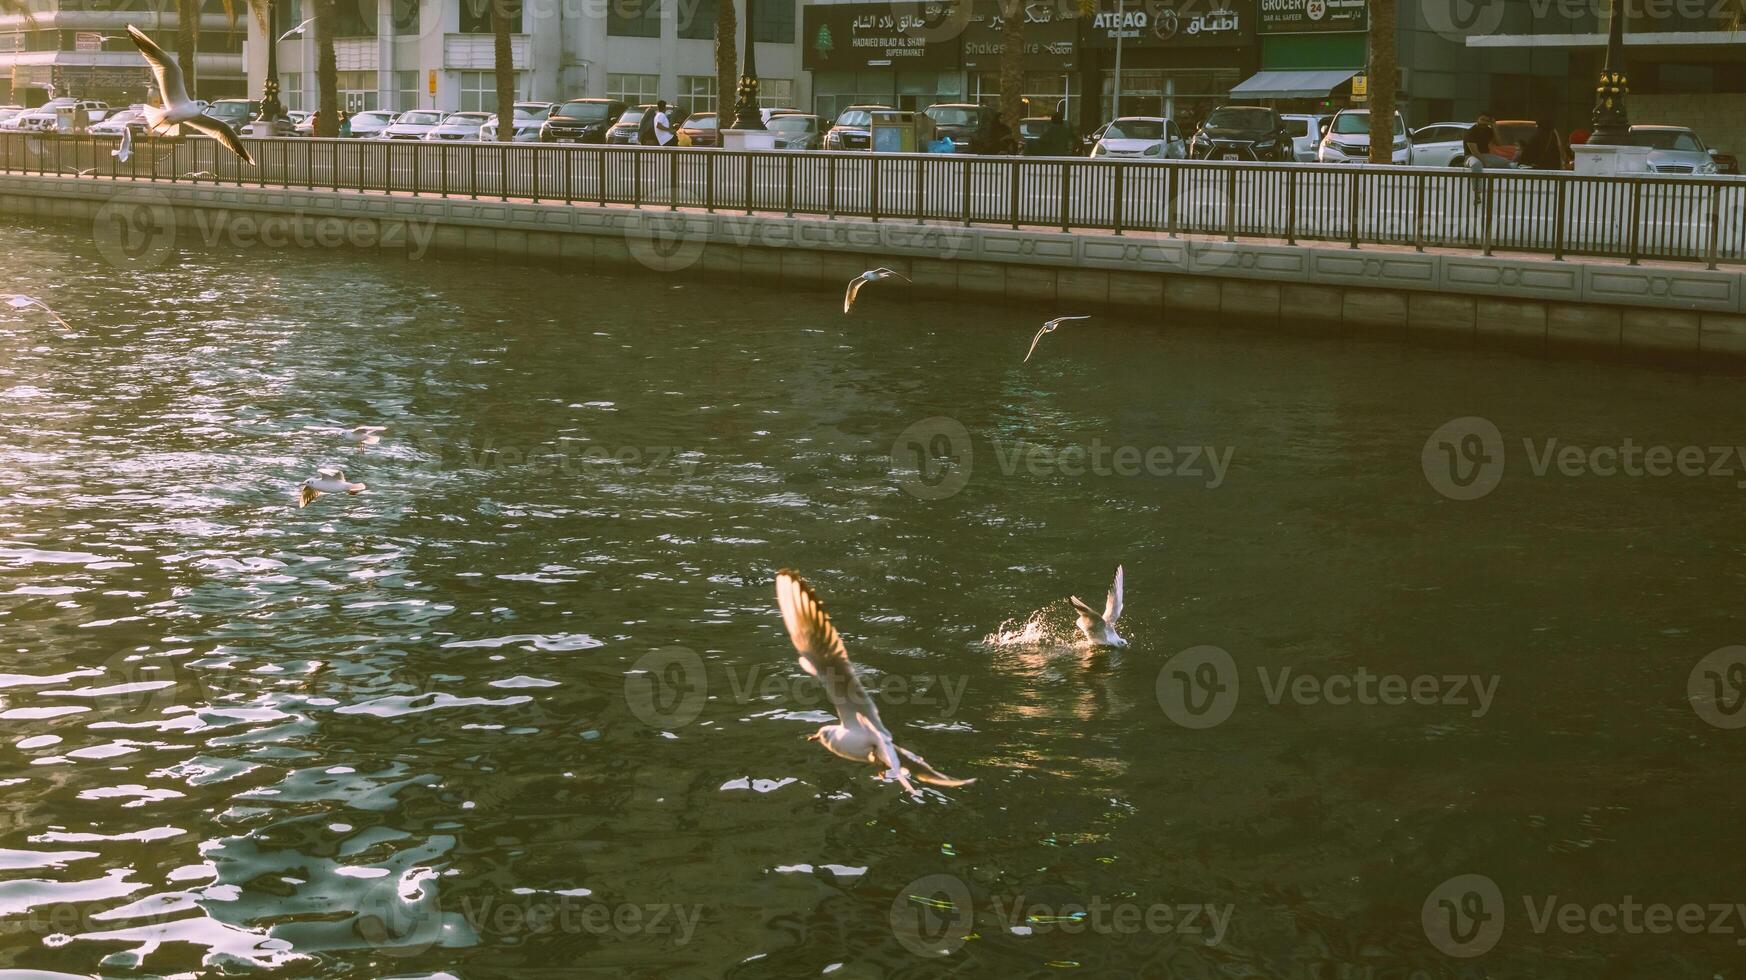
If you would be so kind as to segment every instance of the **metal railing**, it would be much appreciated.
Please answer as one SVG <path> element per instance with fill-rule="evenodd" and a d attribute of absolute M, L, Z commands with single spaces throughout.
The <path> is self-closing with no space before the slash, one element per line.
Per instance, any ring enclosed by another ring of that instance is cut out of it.
<path fill-rule="evenodd" d="M 1521 252 L 1702 262 L 1709 267 L 1746 261 L 1746 179 L 1658 175 L 1597 177 L 1551 172 L 1364 166 L 861 153 L 292 138 L 247 140 L 257 164 L 251 168 L 209 139 L 139 139 L 125 164 L 111 155 L 114 139 L 0 132 L 0 172 L 161 182 L 186 182 L 469 198 L 870 218 L 876 221 L 906 221 L 1255 240 Z"/>

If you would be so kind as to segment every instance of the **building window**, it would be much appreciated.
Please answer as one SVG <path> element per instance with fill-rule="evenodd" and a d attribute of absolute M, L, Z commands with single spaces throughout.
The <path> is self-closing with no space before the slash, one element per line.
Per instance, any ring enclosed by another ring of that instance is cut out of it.
<path fill-rule="evenodd" d="M 608 73 L 607 78 L 607 98 L 623 101 L 631 105 L 647 104 L 657 101 L 659 88 L 659 75 Z"/>
<path fill-rule="evenodd" d="M 677 37 L 684 39 L 714 39 L 715 33 L 717 10 L 717 0 L 695 0 L 691 3 L 679 3 L 678 14 Z"/>
<path fill-rule="evenodd" d="M 281 102 L 287 110 L 303 111 L 304 107 L 304 95 L 302 87 L 302 73 L 283 73 L 281 77 L 280 88 Z"/>
<path fill-rule="evenodd" d="M 676 97 L 676 105 L 688 113 L 714 111 L 717 107 L 717 79 L 712 76 L 680 76 L 679 87 Z"/>
<path fill-rule="evenodd" d="M 794 106 L 794 87 L 792 79 L 770 78 L 760 77 L 758 103 L 760 107 L 778 108 Z"/>
<path fill-rule="evenodd" d="M 521 0 L 457 0 L 459 6 L 458 33 L 469 34 L 493 34 L 492 12 L 494 5 L 503 4 L 506 15 L 510 18 L 512 33 L 523 33 L 522 15 L 523 5 Z"/>
<path fill-rule="evenodd" d="M 662 0 L 608 0 L 608 34 L 614 36 L 645 37 L 660 38 L 661 32 Z"/>
<path fill-rule="evenodd" d="M 396 90 L 396 109 L 402 111 L 417 108 L 419 101 L 419 71 L 396 71 L 394 74 Z"/>
<path fill-rule="evenodd" d="M 492 71 L 457 71 L 460 90 L 460 99 L 458 111 L 472 111 L 495 112 L 497 108 L 496 89 L 496 73 Z M 525 87 L 528 81 L 525 72 L 516 72 L 515 86 L 517 99 L 525 98 Z"/>
<path fill-rule="evenodd" d="M 781 2 L 765 2 L 756 7 L 754 25 L 754 37 L 755 41 L 789 44 L 794 43 L 796 35 L 795 8 L 793 4 Z"/>

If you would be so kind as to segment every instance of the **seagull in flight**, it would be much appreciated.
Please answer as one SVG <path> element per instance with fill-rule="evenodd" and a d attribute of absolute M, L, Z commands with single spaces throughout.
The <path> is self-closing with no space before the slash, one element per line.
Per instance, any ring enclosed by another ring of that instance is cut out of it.
<path fill-rule="evenodd" d="M 293 36 L 301 35 L 307 27 L 314 23 L 315 19 L 313 17 L 303 21 L 283 34 L 278 38 L 276 43 L 281 42 Z"/>
<path fill-rule="evenodd" d="M 1125 648 L 1129 642 L 1116 632 L 1115 625 L 1121 614 L 1123 608 L 1124 576 L 1122 567 L 1118 565 L 1112 585 L 1107 596 L 1105 609 L 1101 614 L 1076 596 L 1069 596 L 1069 601 L 1078 613 L 1077 626 L 1092 645 Z"/>
<path fill-rule="evenodd" d="M 209 178 L 216 180 L 216 174 L 209 171 L 200 171 L 184 173 L 182 176 L 186 178 L 196 179 Z"/>
<path fill-rule="evenodd" d="M 1045 323 L 1034 337 L 1023 363 L 1028 363 L 1043 336 L 1056 330 L 1065 321 L 1089 319 L 1090 315 L 1079 315 L 1077 316 L 1065 316 L 1056 318 Z"/>
<path fill-rule="evenodd" d="M 845 314 L 849 313 L 852 306 L 856 299 L 861 288 L 868 283 L 894 278 L 901 279 L 906 282 L 913 282 L 909 278 L 888 268 L 881 267 L 864 272 L 859 276 L 851 280 L 846 291 L 843 310 Z"/>
<path fill-rule="evenodd" d="M 342 469 L 318 469 L 318 475 L 305 480 L 301 486 L 298 506 L 302 509 L 322 494 L 345 493 L 349 495 L 355 495 L 367 489 L 366 484 L 348 482 Z"/>
<path fill-rule="evenodd" d="M 90 176 L 96 172 L 96 168 L 85 169 L 81 170 L 67 167 L 62 167 L 63 172 L 70 173 L 80 177 Z"/>
<path fill-rule="evenodd" d="M 839 720 L 837 724 L 822 726 L 807 739 L 819 741 L 831 753 L 848 760 L 881 766 L 886 780 L 897 780 L 911 795 L 919 795 L 910 778 L 935 786 L 952 787 L 970 785 L 975 779 L 957 779 L 938 772 L 921 757 L 897 745 L 879 717 L 878 711 L 855 673 L 842 640 L 810 585 L 793 570 L 779 571 L 776 581 L 777 601 L 790 638 L 797 650 L 800 666 L 819 681 Z"/>
<path fill-rule="evenodd" d="M 180 66 L 136 26 L 128 25 L 128 34 L 149 65 L 155 79 L 161 106 L 146 106 L 144 110 L 149 130 L 159 132 L 171 124 L 181 124 L 213 137 L 251 166 L 256 163 L 234 130 L 226 123 L 205 114 L 203 107 L 189 96 Z"/>
<path fill-rule="evenodd" d="M 22 294 L 0 294 L 6 305 L 15 310 L 22 310 L 34 307 L 44 311 L 65 329 L 71 329 L 69 325 L 51 308 L 47 304 L 36 298 Z"/>
<path fill-rule="evenodd" d="M 132 157 L 133 149 L 131 130 L 131 126 L 123 126 L 120 145 L 110 153 L 120 162 L 125 163 Z"/>
<path fill-rule="evenodd" d="M 366 446 L 378 444 L 380 440 L 380 433 L 386 430 L 384 426 L 357 426 L 342 432 L 342 438 L 347 442 L 357 445 L 361 451 Z"/>

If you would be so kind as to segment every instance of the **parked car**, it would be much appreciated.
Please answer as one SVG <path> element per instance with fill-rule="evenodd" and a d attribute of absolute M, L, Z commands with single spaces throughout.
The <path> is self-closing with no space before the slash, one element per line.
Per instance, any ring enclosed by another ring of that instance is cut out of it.
<path fill-rule="evenodd" d="M 1717 173 L 1725 175 L 1740 175 L 1741 171 L 1738 159 L 1735 155 L 1721 152 L 1712 147 L 1711 154 L 1717 165 Z"/>
<path fill-rule="evenodd" d="M 216 120 L 226 123 L 233 130 L 240 133 L 259 116 L 259 103 L 246 99 L 219 99 L 214 101 L 205 109 L 205 114 Z"/>
<path fill-rule="evenodd" d="M 421 138 L 425 141 L 480 141 L 480 130 L 492 117 L 491 113 L 479 111 L 462 111 L 448 114 L 439 124 L 433 127 Z"/>
<path fill-rule="evenodd" d="M 1090 155 L 1095 158 L 1119 159 L 1124 158 L 1182 159 L 1187 157 L 1187 146 L 1175 121 L 1157 117 L 1130 116 L 1117 118 L 1100 129 Z"/>
<path fill-rule="evenodd" d="M 143 105 L 132 105 L 111 112 L 105 116 L 104 120 L 89 127 L 88 134 L 98 137 L 120 138 L 125 131 L 131 130 L 135 138 L 145 135 L 146 124 Z"/>
<path fill-rule="evenodd" d="M 982 124 L 985 117 L 993 112 L 991 108 L 976 104 L 963 104 L 943 103 L 929 106 L 924 111 L 934 124 L 937 136 L 944 136 L 950 140 L 955 152 L 969 152 L 971 140 Z"/>
<path fill-rule="evenodd" d="M 6 129 L 45 132 L 58 129 L 58 109 L 77 106 L 83 106 L 87 113 L 87 123 L 100 122 L 108 112 L 108 104 L 98 100 L 81 100 L 68 97 L 60 97 L 50 100 L 41 106 L 26 110 L 16 115 L 6 124 Z"/>
<path fill-rule="evenodd" d="M 1492 150 L 1494 154 L 1514 162 L 1521 149 L 1529 143 L 1538 129 L 1538 123 L 1532 120 L 1504 120 L 1494 122 L 1493 127 L 1496 137 Z"/>
<path fill-rule="evenodd" d="M 825 149 L 838 150 L 869 150 L 871 145 L 870 136 L 871 112 L 878 110 L 888 110 L 891 106 L 866 104 L 849 106 L 840 112 L 830 128 L 823 137 L 822 144 Z"/>
<path fill-rule="evenodd" d="M 539 142 L 542 126 L 556 105 L 548 102 L 516 102 L 513 108 L 513 118 L 514 129 L 510 142 Z M 487 141 L 498 141 L 498 120 L 494 112 L 490 120 L 481 128 L 480 139 Z"/>
<path fill-rule="evenodd" d="M 1293 157 L 1297 162 L 1315 162 L 1319 145 L 1332 116 L 1313 114 L 1281 114 L 1281 121 L 1292 141 Z"/>
<path fill-rule="evenodd" d="M 804 110 L 794 107 L 760 107 L 760 120 L 767 125 L 774 116 L 790 114 L 805 114 Z M 730 129 L 732 120 L 730 119 Z"/>
<path fill-rule="evenodd" d="M 381 138 L 400 140 L 421 140 L 443 122 L 443 113 L 437 110 L 408 110 L 401 113 L 392 124 L 383 131 Z"/>
<path fill-rule="evenodd" d="M 1412 131 L 1413 165 L 1434 167 L 1465 166 L 1467 155 L 1465 137 L 1473 123 L 1451 121 L 1430 124 Z M 1517 166 L 1512 159 L 1517 148 L 1511 145 L 1509 156 L 1503 153 L 1503 147 L 1495 142 L 1481 158 L 1485 169 L 1509 169 Z"/>
<path fill-rule="evenodd" d="M 776 149 L 795 150 L 813 150 L 822 148 L 822 132 L 818 115 L 795 113 L 783 113 L 772 116 L 766 125 L 774 135 L 774 145 Z"/>
<path fill-rule="evenodd" d="M 540 130 L 540 139 L 544 142 L 604 143 L 606 132 L 628 107 L 624 101 L 592 98 L 568 100 L 560 105 L 548 115 Z"/>
<path fill-rule="evenodd" d="M 644 114 L 655 109 L 654 104 L 646 104 L 626 109 L 606 133 L 605 142 L 609 144 L 633 145 L 638 143 L 638 132 Z M 675 131 L 682 126 L 686 116 L 685 111 L 669 106 L 667 113 L 669 124 Z"/>
<path fill-rule="evenodd" d="M 1293 140 L 1276 111 L 1270 107 L 1229 105 L 1214 108 L 1188 144 L 1188 157 L 1195 159 L 1266 161 L 1285 162 L 1294 159 Z"/>
<path fill-rule="evenodd" d="M 25 107 L 14 105 L 0 106 L 0 130 L 8 128 L 6 124 L 25 111 Z"/>
<path fill-rule="evenodd" d="M 720 145 L 720 133 L 718 123 L 718 114 L 714 112 L 698 112 L 688 116 L 682 126 L 676 128 L 676 132 L 683 136 L 682 142 L 692 147 L 716 147 Z"/>
<path fill-rule="evenodd" d="M 1629 128 L 1632 139 L 1637 145 L 1650 147 L 1648 163 L 1651 172 L 1659 174 L 1687 174 L 1699 176 L 1713 176 L 1719 172 L 1715 152 L 1707 147 L 1693 130 L 1686 127 L 1662 125 L 1634 125 Z"/>
<path fill-rule="evenodd" d="M 1366 109 L 1344 109 L 1336 113 L 1318 150 L 1318 163 L 1366 163 L 1369 158 L 1370 112 Z M 1408 139 L 1403 116 L 1396 110 L 1393 120 L 1393 142 L 1391 161 L 1397 164 L 1412 164 L 1415 157 L 1413 143 Z"/>
<path fill-rule="evenodd" d="M 294 130 L 293 135 L 309 135 L 304 125 L 313 119 L 313 112 L 298 110 L 289 110 L 286 115 Z M 378 136 L 383 135 L 378 132 Z"/>
<path fill-rule="evenodd" d="M 388 110 L 365 110 L 350 114 L 350 130 L 352 138 L 378 138 L 396 121 L 397 114 Z"/>

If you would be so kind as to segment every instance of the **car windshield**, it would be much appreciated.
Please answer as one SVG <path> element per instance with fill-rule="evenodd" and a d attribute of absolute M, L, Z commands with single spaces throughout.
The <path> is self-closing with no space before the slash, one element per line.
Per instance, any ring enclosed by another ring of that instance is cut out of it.
<path fill-rule="evenodd" d="M 621 126 L 635 126 L 639 124 L 646 110 L 638 108 L 633 108 L 625 111 L 618 119 L 616 125 Z"/>
<path fill-rule="evenodd" d="M 224 120 L 243 117 L 249 114 L 249 106 L 245 103 L 227 103 L 215 103 L 207 110 L 207 114 L 219 119 Z"/>
<path fill-rule="evenodd" d="M 774 117 L 767 123 L 767 128 L 780 132 L 791 133 L 810 132 L 814 126 L 813 118 L 808 116 L 787 115 Z"/>
<path fill-rule="evenodd" d="M 1672 130 L 1639 130 L 1631 132 L 1632 139 L 1639 145 L 1647 146 L 1653 149 L 1698 152 L 1704 152 L 1704 146 L 1694 134 L 1688 131 Z"/>
<path fill-rule="evenodd" d="M 405 125 L 435 125 L 442 119 L 438 113 L 425 111 L 410 111 L 405 113 L 399 118 L 398 123 Z"/>
<path fill-rule="evenodd" d="M 706 130 L 718 128 L 718 117 L 713 113 L 700 113 L 687 118 L 684 128 L 696 130 Z"/>
<path fill-rule="evenodd" d="M 864 127 L 870 125 L 871 115 L 867 110 L 854 109 L 845 111 L 836 119 L 836 126 L 847 126 Z"/>
<path fill-rule="evenodd" d="M 120 111 L 108 117 L 104 122 L 127 122 L 141 117 L 143 113 L 141 110 L 128 108 Z"/>
<path fill-rule="evenodd" d="M 1119 119 L 1111 123 L 1103 135 L 1105 139 L 1157 140 L 1163 137 L 1164 122 L 1160 120 L 1133 118 L 1135 119 Z"/>
<path fill-rule="evenodd" d="M 443 123 L 453 125 L 480 125 L 491 120 L 492 116 L 488 113 L 472 112 L 459 112 L 446 117 Z"/>
<path fill-rule="evenodd" d="M 527 105 L 518 104 L 514 108 L 515 119 L 542 120 L 548 117 L 551 110 L 551 106 L 533 104 Z"/>
<path fill-rule="evenodd" d="M 590 102 L 591 103 L 575 102 L 566 104 L 557 109 L 556 114 L 565 118 L 586 121 L 603 121 L 608 117 L 610 105 L 606 103 Z"/>
<path fill-rule="evenodd" d="M 1206 120 L 1206 128 L 1214 128 L 1257 131 L 1270 129 L 1273 124 L 1273 114 L 1271 110 L 1253 107 L 1220 108 L 1213 111 Z"/>
<path fill-rule="evenodd" d="M 1335 118 L 1332 128 L 1333 133 L 1341 135 L 1368 135 L 1370 131 L 1370 120 L 1367 110 L 1357 112 L 1342 112 Z M 1395 135 L 1402 135 L 1403 125 L 1399 117 L 1395 117 L 1393 131 Z"/>
<path fill-rule="evenodd" d="M 1283 118 L 1282 123 L 1288 134 L 1294 137 L 1305 137 L 1315 135 L 1313 124 L 1313 120 L 1306 118 Z"/>
<path fill-rule="evenodd" d="M 384 124 L 390 122 L 394 116 L 391 112 L 381 111 L 365 111 L 357 114 L 354 118 L 354 124 L 361 121 L 380 124 Z"/>
<path fill-rule="evenodd" d="M 954 126 L 969 126 L 977 123 L 979 113 L 977 109 L 954 107 L 930 107 L 925 112 L 937 125 Z"/>

